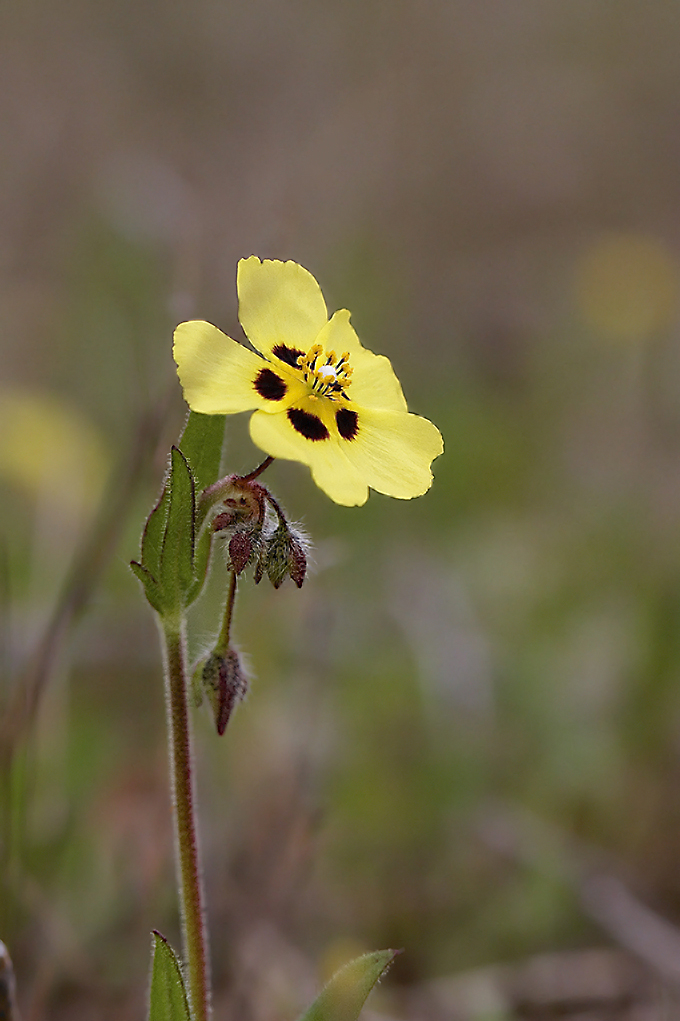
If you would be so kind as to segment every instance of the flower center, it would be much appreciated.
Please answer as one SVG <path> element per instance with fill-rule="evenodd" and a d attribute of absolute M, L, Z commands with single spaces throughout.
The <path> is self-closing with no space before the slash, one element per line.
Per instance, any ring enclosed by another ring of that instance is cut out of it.
<path fill-rule="evenodd" d="M 307 354 L 298 356 L 297 364 L 302 373 L 304 381 L 310 389 L 311 398 L 325 397 L 333 400 L 348 399 L 344 389 L 351 383 L 352 368 L 349 364 L 349 353 L 345 352 L 338 358 L 334 351 L 324 353 L 322 346 L 317 344 L 312 347 Z"/>

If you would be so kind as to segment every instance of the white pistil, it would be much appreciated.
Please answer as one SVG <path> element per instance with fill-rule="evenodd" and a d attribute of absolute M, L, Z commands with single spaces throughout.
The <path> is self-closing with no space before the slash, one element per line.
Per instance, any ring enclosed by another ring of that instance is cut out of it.
<path fill-rule="evenodd" d="M 349 356 L 348 352 L 343 352 L 338 360 L 334 351 L 324 352 L 320 345 L 314 345 L 306 355 L 300 355 L 297 359 L 297 365 L 301 371 L 304 380 L 310 389 L 309 399 L 327 398 L 334 401 L 339 399 L 339 396 L 345 397 L 344 388 L 348 386 L 351 381 L 352 370 L 348 363 Z M 327 360 L 321 365 L 316 364 L 323 356 Z"/>

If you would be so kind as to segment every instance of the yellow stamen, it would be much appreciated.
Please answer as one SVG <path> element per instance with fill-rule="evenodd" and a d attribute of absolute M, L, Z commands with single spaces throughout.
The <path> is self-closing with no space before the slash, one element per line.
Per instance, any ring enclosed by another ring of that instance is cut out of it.
<path fill-rule="evenodd" d="M 333 400 L 339 400 L 346 397 L 345 390 L 351 381 L 352 369 L 348 363 L 349 353 L 345 351 L 338 360 L 335 351 L 329 351 L 325 355 L 321 346 L 317 344 L 312 346 L 306 355 L 300 355 L 297 360 L 297 364 L 301 371 L 303 379 L 310 389 L 310 397 L 314 399 L 324 397 Z"/>

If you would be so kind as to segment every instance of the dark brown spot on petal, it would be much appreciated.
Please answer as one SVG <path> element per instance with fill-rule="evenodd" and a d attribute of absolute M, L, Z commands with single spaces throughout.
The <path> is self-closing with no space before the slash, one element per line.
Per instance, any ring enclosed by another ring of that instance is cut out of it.
<path fill-rule="evenodd" d="M 314 415 L 297 408 L 289 408 L 287 412 L 288 419 L 295 430 L 307 439 L 315 441 L 328 439 L 330 434 L 321 419 Z"/>
<path fill-rule="evenodd" d="M 265 399 L 276 401 L 281 400 L 285 395 L 287 391 L 287 386 L 283 379 L 271 370 L 267 368 L 262 368 L 255 379 L 254 386 L 259 395 Z"/>
<path fill-rule="evenodd" d="M 336 421 L 339 433 L 344 440 L 351 440 L 355 438 L 358 432 L 358 414 L 350 409 L 342 408 L 336 412 Z"/>
<path fill-rule="evenodd" d="M 279 344 L 273 348 L 272 353 L 287 364 L 293 367 L 297 367 L 299 357 L 304 355 L 306 353 L 299 349 L 293 348 L 283 344 Z"/>

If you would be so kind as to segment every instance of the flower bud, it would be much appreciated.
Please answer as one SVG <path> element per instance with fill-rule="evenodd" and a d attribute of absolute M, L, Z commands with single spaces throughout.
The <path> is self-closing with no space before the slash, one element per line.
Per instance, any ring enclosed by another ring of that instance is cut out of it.
<path fill-rule="evenodd" d="M 206 514 L 220 505 L 224 508 L 213 519 L 213 529 L 217 531 L 239 523 L 262 523 L 264 519 L 266 491 L 259 483 L 236 475 L 229 475 L 215 483 L 202 492 L 200 500 Z"/>
<path fill-rule="evenodd" d="M 275 588 L 279 588 L 286 576 L 289 574 L 299 588 L 303 584 L 306 572 L 306 564 L 305 541 L 302 534 L 281 520 L 278 526 L 269 539 L 265 556 L 265 565 L 268 576 Z"/>
<path fill-rule="evenodd" d="M 195 682 L 199 682 L 209 701 L 212 709 L 218 735 L 223 735 L 235 706 L 244 699 L 248 689 L 248 682 L 237 652 L 231 646 L 224 654 L 210 653 L 207 658 L 198 665 L 194 674 Z"/>
<path fill-rule="evenodd" d="M 241 530 L 234 533 L 231 538 L 228 545 L 229 557 L 232 568 L 237 575 L 241 573 L 247 565 L 252 555 L 253 549 L 253 535 L 245 530 Z"/>
<path fill-rule="evenodd" d="M 290 576 L 299 589 L 305 580 L 307 565 L 306 546 L 308 541 L 291 529 L 291 546 L 289 556 L 289 572 Z"/>

